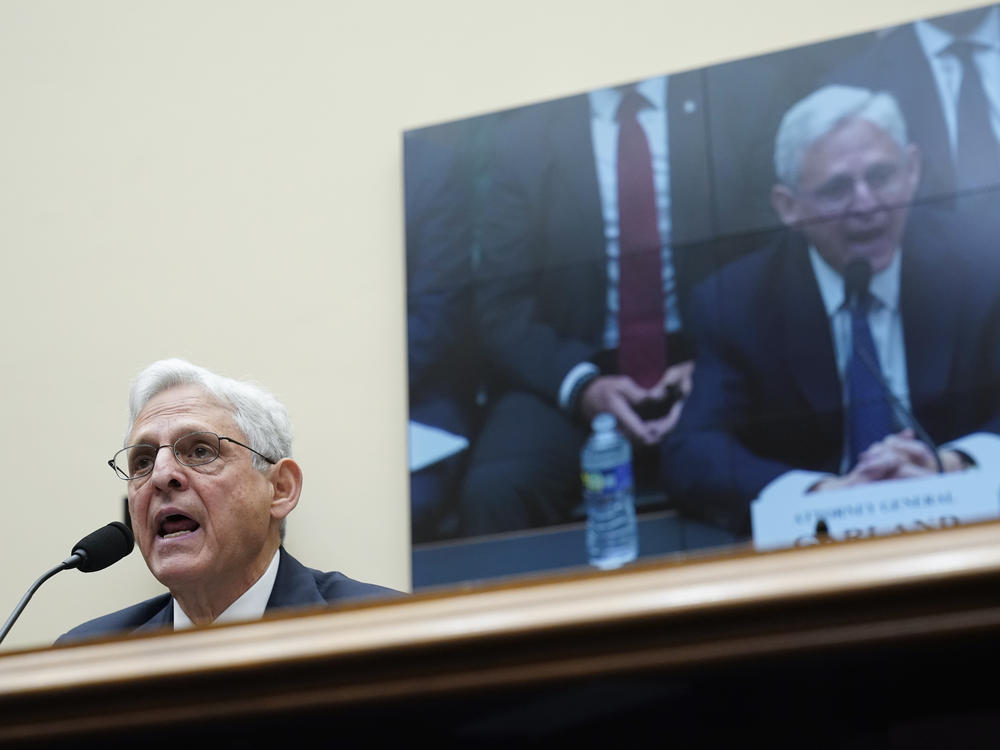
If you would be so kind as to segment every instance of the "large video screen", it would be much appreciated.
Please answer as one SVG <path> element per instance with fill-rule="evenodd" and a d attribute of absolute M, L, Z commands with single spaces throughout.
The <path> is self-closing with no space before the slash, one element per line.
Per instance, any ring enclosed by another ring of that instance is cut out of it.
<path fill-rule="evenodd" d="M 611 413 L 630 444 L 637 513 L 669 512 L 747 540 L 754 534 L 753 504 L 774 498 L 782 504 L 891 481 L 932 479 L 1000 466 L 1000 257 L 997 198 L 1000 181 L 1000 9 L 993 5 L 709 67 L 670 73 L 404 133 L 412 541 L 416 545 L 557 527 L 584 519 L 580 455 L 597 413 Z"/>

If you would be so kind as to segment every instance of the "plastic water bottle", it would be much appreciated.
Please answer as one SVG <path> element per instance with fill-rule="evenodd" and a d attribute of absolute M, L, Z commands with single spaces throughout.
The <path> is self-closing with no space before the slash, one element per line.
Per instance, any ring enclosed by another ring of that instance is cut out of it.
<path fill-rule="evenodd" d="M 589 563 L 601 569 L 617 568 L 635 559 L 638 553 L 638 536 L 635 511 L 631 445 L 618 429 L 615 417 L 607 412 L 596 416 L 592 422 L 593 433 L 581 451 L 581 463 L 585 505 L 587 510 L 586 541 Z"/>

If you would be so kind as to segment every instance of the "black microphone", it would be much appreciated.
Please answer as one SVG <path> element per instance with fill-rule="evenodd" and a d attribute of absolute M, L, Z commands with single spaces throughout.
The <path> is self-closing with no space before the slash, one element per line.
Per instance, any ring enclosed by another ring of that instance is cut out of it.
<path fill-rule="evenodd" d="M 882 370 L 872 359 L 869 352 L 863 348 L 858 348 L 857 353 L 864 365 L 875 378 L 886 397 L 892 405 L 897 415 L 901 416 L 921 441 L 929 447 L 933 455 L 938 473 L 944 473 L 943 467 L 936 444 L 909 409 L 899 400 L 886 383 Z M 849 263 L 844 271 L 845 293 L 849 309 L 856 312 L 863 296 L 867 293 L 872 273 L 869 261 L 864 258 L 856 258 Z"/>
<path fill-rule="evenodd" d="M 849 263 L 844 271 L 845 291 L 848 306 L 853 312 L 860 303 L 862 295 L 867 293 L 871 277 L 871 267 L 869 261 L 864 258 L 856 258 Z"/>
<path fill-rule="evenodd" d="M 106 568 L 129 554 L 134 546 L 134 537 L 132 531 L 122 522 L 114 521 L 86 536 L 74 545 L 72 553 L 63 563 L 67 569 L 74 567 L 83 572 L 93 572 Z"/>
<path fill-rule="evenodd" d="M 93 572 L 107 567 L 128 555 L 134 547 L 134 537 L 130 528 L 121 522 L 114 521 L 84 537 L 74 545 L 71 555 L 37 579 L 22 598 L 0 631 L 1 643 L 35 592 L 45 581 L 62 570 L 76 568 L 83 572 Z"/>

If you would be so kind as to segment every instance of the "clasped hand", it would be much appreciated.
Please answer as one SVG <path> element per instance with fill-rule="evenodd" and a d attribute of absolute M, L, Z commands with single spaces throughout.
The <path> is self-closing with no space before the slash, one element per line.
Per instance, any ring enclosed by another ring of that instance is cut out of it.
<path fill-rule="evenodd" d="M 597 377 L 586 386 L 581 396 L 580 404 L 583 415 L 589 420 L 601 412 L 608 412 L 615 416 L 620 428 L 631 441 L 645 445 L 655 445 L 673 429 L 680 417 L 685 398 L 690 392 L 692 385 L 694 361 L 685 361 L 668 368 L 654 386 L 645 388 L 636 383 L 632 378 L 624 375 L 607 375 Z M 664 416 L 651 419 L 644 419 L 635 411 L 639 404 L 650 401 L 664 401 L 673 387 L 681 394 Z"/>
<path fill-rule="evenodd" d="M 814 487 L 815 491 L 838 489 L 883 480 L 921 477 L 938 473 L 938 464 L 932 449 L 917 437 L 912 429 L 908 428 L 888 436 L 872 445 L 861 454 L 855 467 L 845 475 L 824 479 Z M 940 453 L 943 471 L 957 471 L 966 467 L 957 452 L 945 450 Z"/>

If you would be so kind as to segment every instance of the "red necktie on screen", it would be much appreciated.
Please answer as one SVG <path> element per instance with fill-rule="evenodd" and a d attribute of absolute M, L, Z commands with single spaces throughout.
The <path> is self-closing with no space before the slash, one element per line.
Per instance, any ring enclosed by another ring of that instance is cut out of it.
<path fill-rule="evenodd" d="M 960 190 L 977 189 L 1000 183 L 1000 150 L 990 122 L 990 109 L 979 70 L 973 58 L 975 52 L 984 46 L 965 40 L 956 40 L 945 50 L 961 61 L 962 75 L 957 108 L 956 161 L 956 187 Z"/>
<path fill-rule="evenodd" d="M 617 165 L 620 257 L 619 300 L 619 372 L 631 376 L 640 386 L 649 387 L 656 383 L 666 368 L 666 351 L 661 243 L 658 226 L 650 148 L 645 134 L 637 119 L 637 112 L 651 104 L 634 89 L 629 89 L 624 95 L 618 111 L 619 130 Z"/>

